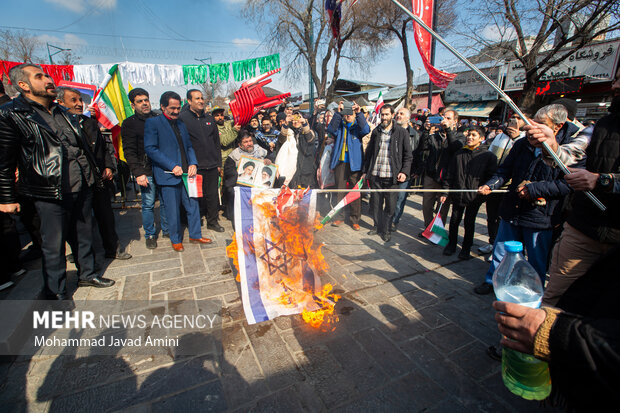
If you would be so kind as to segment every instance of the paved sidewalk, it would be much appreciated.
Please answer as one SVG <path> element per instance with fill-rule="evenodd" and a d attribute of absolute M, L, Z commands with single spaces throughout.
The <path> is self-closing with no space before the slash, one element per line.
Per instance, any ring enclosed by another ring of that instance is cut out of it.
<path fill-rule="evenodd" d="M 104 261 L 105 276 L 117 281 L 110 289 L 79 288 L 73 294 L 74 300 L 177 300 L 212 299 L 221 300 L 222 340 L 193 357 L 157 356 L 45 356 L 21 357 L 0 366 L 0 411 L 71 412 L 127 411 L 131 412 L 250 411 L 314 412 L 323 411 L 379 412 L 416 411 L 439 412 L 529 412 L 541 410 L 537 402 L 528 402 L 510 394 L 501 383 L 501 365 L 484 354 L 487 347 L 499 340 L 491 306 L 493 296 L 477 296 L 472 290 L 482 279 L 489 265 L 480 258 L 464 261 L 442 255 L 442 249 L 416 237 L 422 226 L 420 196 L 409 197 L 399 230 L 387 245 L 377 236 L 366 235 L 373 221 L 364 214 L 360 233 L 345 225 L 338 228 L 328 226 L 316 234 L 326 245 L 322 250 L 330 267 L 327 278 L 343 297 L 336 307 L 340 320 L 335 331 L 321 332 L 306 325 L 297 315 L 249 326 L 245 320 L 238 289 L 224 247 L 231 241 L 232 229 L 228 221 L 221 219 L 227 231 L 221 234 L 203 230 L 203 235 L 213 238 L 214 244 L 204 247 L 187 244 L 184 253 L 173 252 L 167 240 L 160 240 L 157 250 L 146 250 L 140 228 L 140 212 L 136 209 L 117 211 L 117 229 L 133 258 L 127 261 Z M 487 241 L 483 211 L 477 222 L 476 247 Z M 70 285 L 75 288 L 75 271 L 70 272 Z"/>

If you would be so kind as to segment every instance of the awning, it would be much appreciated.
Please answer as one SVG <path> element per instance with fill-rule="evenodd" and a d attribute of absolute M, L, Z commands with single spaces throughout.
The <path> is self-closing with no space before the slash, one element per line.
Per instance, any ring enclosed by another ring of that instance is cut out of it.
<path fill-rule="evenodd" d="M 446 110 L 453 110 L 457 112 L 461 117 L 481 117 L 485 118 L 489 116 L 489 115 L 498 104 L 500 101 L 496 99 L 495 101 L 481 102 L 453 103 L 446 107 Z"/>

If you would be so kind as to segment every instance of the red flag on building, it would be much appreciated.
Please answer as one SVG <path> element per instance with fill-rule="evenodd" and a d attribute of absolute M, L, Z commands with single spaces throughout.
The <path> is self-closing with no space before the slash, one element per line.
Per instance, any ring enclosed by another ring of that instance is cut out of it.
<path fill-rule="evenodd" d="M 456 77 L 456 74 L 450 73 L 437 69 L 430 63 L 430 59 L 432 43 L 432 35 L 413 20 L 414 35 L 417 47 L 421 56 L 425 68 L 431 81 L 439 88 L 446 88 L 449 83 Z M 418 17 L 428 26 L 432 28 L 433 16 L 433 0 L 412 0 L 412 12 Z"/>

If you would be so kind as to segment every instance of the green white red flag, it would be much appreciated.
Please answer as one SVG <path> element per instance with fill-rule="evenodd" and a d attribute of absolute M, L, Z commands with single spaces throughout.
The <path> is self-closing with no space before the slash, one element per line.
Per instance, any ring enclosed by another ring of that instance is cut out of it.
<path fill-rule="evenodd" d="M 202 175 L 197 174 L 192 177 L 188 177 L 188 173 L 183 173 L 182 180 L 187 191 L 189 197 L 195 198 L 199 198 L 203 196 L 202 187 Z"/>
<path fill-rule="evenodd" d="M 435 244 L 442 246 L 446 246 L 449 241 L 448 237 L 448 233 L 444 226 L 443 222 L 439 213 L 438 212 L 433 220 L 425 230 L 422 234 L 427 239 Z"/>
<path fill-rule="evenodd" d="M 360 198 L 362 192 L 356 191 L 362 188 L 364 179 L 363 178 L 353 187 L 354 191 L 349 192 L 323 219 L 321 222 L 322 225 L 324 225 L 328 222 L 343 208 L 347 205 L 356 200 Z"/>

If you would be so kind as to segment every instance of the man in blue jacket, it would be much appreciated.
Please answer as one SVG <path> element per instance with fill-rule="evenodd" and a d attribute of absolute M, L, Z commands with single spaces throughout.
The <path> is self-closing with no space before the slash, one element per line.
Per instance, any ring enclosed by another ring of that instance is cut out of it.
<path fill-rule="evenodd" d="M 326 131 L 335 137 L 335 141 L 330 166 L 334 172 L 336 189 L 347 189 L 347 181 L 352 189 L 360 179 L 363 160 L 362 137 L 370 133 L 370 129 L 358 104 L 341 101 Z M 361 199 L 359 198 L 353 202 L 349 204 L 349 212 L 352 228 L 357 231 L 360 229 L 359 222 L 361 211 Z M 341 218 L 335 217 L 332 226 L 340 226 L 343 222 Z M 345 192 L 338 192 L 336 202 L 340 202 L 345 195 Z"/>
<path fill-rule="evenodd" d="M 553 228 L 561 223 L 562 201 L 571 191 L 560 168 L 547 161 L 543 153 L 543 149 L 533 146 L 529 139 L 520 139 L 515 142 L 510 152 L 493 177 L 484 185 L 479 188 L 480 194 L 487 195 L 494 189 L 498 189 L 506 182 L 512 180 L 500 207 L 500 226 L 494 243 L 493 260 L 483 283 L 473 290 L 478 294 L 488 294 L 493 290 L 491 282 L 493 274 L 505 254 L 504 241 L 514 240 L 523 242 L 529 262 L 538 273 L 544 285 L 552 242 Z M 569 143 L 578 130 L 577 126 L 567 121 L 567 111 L 562 105 L 553 104 L 541 108 L 534 117 L 535 121 L 546 125 L 553 130 L 558 145 Z"/>
<path fill-rule="evenodd" d="M 152 162 L 155 179 L 162 188 L 162 195 L 166 208 L 166 212 L 170 237 L 173 249 L 179 252 L 184 250 L 182 243 L 183 237 L 183 228 L 181 227 L 179 207 L 182 202 L 187 215 L 190 243 L 207 244 L 212 242 L 209 238 L 202 238 L 198 200 L 189 197 L 182 181 L 182 175 L 186 172 L 189 178 L 197 175 L 197 161 L 186 126 L 179 118 L 181 107 L 181 98 L 176 92 L 168 91 L 163 93 L 160 99 L 160 104 L 163 115 L 147 119 L 145 126 L 144 141 L 145 151 Z"/>

